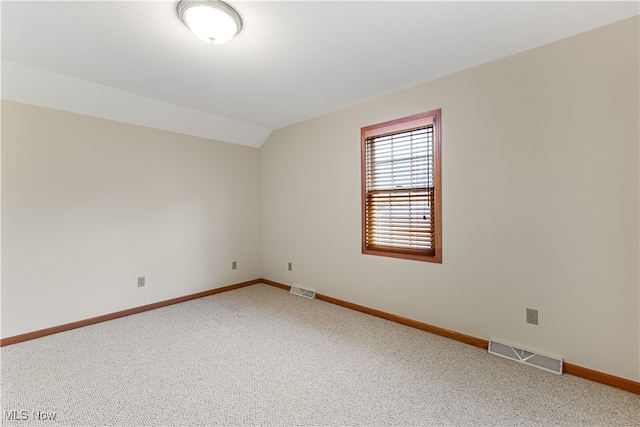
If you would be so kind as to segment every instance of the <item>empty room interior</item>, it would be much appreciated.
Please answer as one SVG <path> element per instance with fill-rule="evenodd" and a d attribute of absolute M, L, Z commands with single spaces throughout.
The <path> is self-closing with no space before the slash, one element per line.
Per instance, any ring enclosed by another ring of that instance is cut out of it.
<path fill-rule="evenodd" d="M 117 425 L 640 425 L 640 4 L 635 1 L 508 2 L 214 1 L 1 1 L 1 259 L 2 425 Z M 197 34 L 195 12 L 200 7 L 224 16 L 230 35 Z M 408 136 L 413 150 L 428 153 L 403 170 L 404 154 L 379 155 Z"/>

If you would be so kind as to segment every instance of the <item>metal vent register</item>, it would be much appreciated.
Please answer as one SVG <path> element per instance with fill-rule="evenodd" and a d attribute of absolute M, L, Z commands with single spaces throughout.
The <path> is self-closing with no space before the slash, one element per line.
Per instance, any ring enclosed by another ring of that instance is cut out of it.
<path fill-rule="evenodd" d="M 290 293 L 296 295 L 311 299 L 315 299 L 316 295 L 316 291 L 315 290 L 307 289 L 295 286 L 291 286 Z"/>
<path fill-rule="evenodd" d="M 490 339 L 489 344 L 489 353 L 525 364 L 536 367 L 543 370 L 557 374 L 562 374 L 563 370 L 563 362 L 560 356 L 544 355 L 534 351 L 525 349 L 520 346 L 510 344 L 503 342 L 499 342 L 494 339 Z"/>

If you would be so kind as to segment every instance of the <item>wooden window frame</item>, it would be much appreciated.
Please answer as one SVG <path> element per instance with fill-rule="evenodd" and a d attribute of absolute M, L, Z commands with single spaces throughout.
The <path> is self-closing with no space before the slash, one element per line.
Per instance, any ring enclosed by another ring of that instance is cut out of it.
<path fill-rule="evenodd" d="M 441 170 L 441 110 L 438 109 L 361 128 L 361 180 L 362 242 L 362 253 L 366 254 L 437 263 L 442 263 L 442 247 Z M 422 254 L 400 248 L 390 248 L 368 247 L 367 242 L 367 205 L 368 201 L 367 176 L 367 140 L 377 136 L 393 134 L 429 125 L 433 125 L 433 191 L 432 214 L 432 254 Z"/>

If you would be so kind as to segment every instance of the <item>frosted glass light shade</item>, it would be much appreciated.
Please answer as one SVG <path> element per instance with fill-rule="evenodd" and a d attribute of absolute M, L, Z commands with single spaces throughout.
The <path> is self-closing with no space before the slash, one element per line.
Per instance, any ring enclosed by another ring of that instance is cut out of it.
<path fill-rule="evenodd" d="M 237 12 L 225 3 L 219 1 L 201 0 L 183 0 L 178 3 L 177 9 L 180 18 L 191 30 L 196 36 L 207 43 L 218 44 L 222 44 L 227 42 L 233 38 L 240 30 L 242 25 L 241 19 Z"/>

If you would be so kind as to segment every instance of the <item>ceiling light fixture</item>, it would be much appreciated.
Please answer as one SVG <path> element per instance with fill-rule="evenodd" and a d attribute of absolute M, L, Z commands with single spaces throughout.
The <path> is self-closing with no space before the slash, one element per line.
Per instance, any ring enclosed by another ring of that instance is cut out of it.
<path fill-rule="evenodd" d="M 180 18 L 191 30 L 196 36 L 207 43 L 218 44 L 222 44 L 227 42 L 233 38 L 242 28 L 242 22 L 238 13 L 232 8 L 223 2 L 216 0 L 181 0 L 177 6 L 177 11 Z"/>

